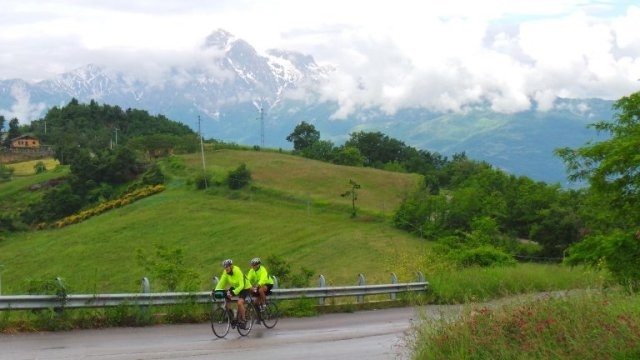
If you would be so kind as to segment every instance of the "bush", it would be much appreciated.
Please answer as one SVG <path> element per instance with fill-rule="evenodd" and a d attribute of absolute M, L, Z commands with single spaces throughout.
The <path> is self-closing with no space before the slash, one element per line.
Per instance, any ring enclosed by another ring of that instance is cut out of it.
<path fill-rule="evenodd" d="M 276 276 L 279 286 L 285 288 L 289 287 L 296 288 L 308 287 L 310 279 L 314 274 L 314 271 L 301 267 L 296 274 L 292 272 L 291 265 L 281 257 L 273 254 L 272 254 L 267 257 L 265 262 L 270 276 Z"/>
<path fill-rule="evenodd" d="M 34 165 L 34 169 L 36 174 L 40 174 L 46 172 L 47 169 L 46 166 L 43 161 L 39 161 Z"/>
<path fill-rule="evenodd" d="M 196 175 L 194 179 L 194 183 L 197 190 L 202 190 L 206 189 L 210 186 L 212 182 L 211 180 L 211 176 L 208 174 L 199 173 L 201 174 Z"/>
<path fill-rule="evenodd" d="M 478 266 L 482 267 L 501 266 L 512 266 L 516 265 L 515 259 L 510 255 L 491 246 L 480 246 L 482 247 L 473 248 L 464 250 L 458 253 L 452 252 L 451 254 L 453 259 L 460 265 L 464 267 Z"/>
<path fill-rule="evenodd" d="M 0 182 L 3 182 L 10 181 L 14 170 L 13 168 L 10 168 L 2 164 L 0 164 Z"/>
<path fill-rule="evenodd" d="M 251 172 L 247 168 L 245 163 L 242 163 L 239 167 L 234 170 L 229 172 L 228 179 L 228 185 L 230 189 L 235 190 L 240 189 L 249 184 L 251 180 Z"/>

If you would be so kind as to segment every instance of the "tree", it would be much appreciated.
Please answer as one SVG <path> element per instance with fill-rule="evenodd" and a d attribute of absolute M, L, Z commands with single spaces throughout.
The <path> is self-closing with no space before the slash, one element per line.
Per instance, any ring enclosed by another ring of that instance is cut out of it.
<path fill-rule="evenodd" d="M 615 276 L 618 281 L 632 291 L 640 291 L 640 229 L 638 225 L 640 221 L 640 157 L 637 152 L 640 147 L 640 91 L 619 99 L 613 106 L 615 113 L 613 121 L 603 121 L 589 125 L 598 131 L 608 133 L 611 137 L 601 142 L 591 143 L 576 149 L 564 148 L 556 150 L 556 154 L 564 160 L 571 180 L 587 180 L 591 197 L 599 200 L 597 212 L 607 216 L 591 216 L 587 225 L 590 232 L 583 240 L 569 248 L 567 262 L 571 264 L 585 263 L 594 266 L 604 266 Z"/>
<path fill-rule="evenodd" d="M 0 115 L 0 139 L 2 139 L 3 132 L 4 126 L 6 120 L 5 120 L 4 116 Z"/>
<path fill-rule="evenodd" d="M 335 153 L 336 149 L 334 145 L 331 141 L 322 140 L 318 140 L 309 147 L 303 151 L 303 156 L 308 158 L 327 162 L 331 162 L 334 158 Z"/>
<path fill-rule="evenodd" d="M 293 132 L 286 137 L 286 141 L 293 142 L 294 150 L 299 151 L 303 151 L 310 147 L 320 139 L 320 134 L 313 125 L 303 121 L 296 126 Z"/>
<path fill-rule="evenodd" d="M 14 118 L 9 121 L 9 127 L 7 133 L 4 146 L 9 147 L 11 143 L 11 140 L 16 138 L 20 136 L 21 135 L 19 127 L 20 127 L 19 120 L 16 118 Z"/>
<path fill-rule="evenodd" d="M 349 180 L 349 184 L 351 185 L 351 189 L 340 195 L 344 197 L 350 196 L 352 201 L 352 218 L 355 218 L 357 215 L 356 211 L 355 202 L 357 199 L 357 194 L 356 190 L 360 188 L 361 186 L 352 180 Z"/>
<path fill-rule="evenodd" d="M 380 132 L 367 132 L 361 131 L 359 132 L 350 134 L 350 139 L 345 143 L 345 147 L 353 147 L 358 149 L 364 158 L 364 166 L 371 167 L 381 168 L 387 163 L 395 161 L 403 163 L 405 159 L 404 155 L 407 147 L 403 142 L 389 137 Z"/>
<path fill-rule="evenodd" d="M 336 151 L 333 159 L 333 163 L 340 165 L 355 166 L 359 167 L 363 166 L 364 158 L 358 149 L 354 147 L 346 146 L 342 146 Z"/>

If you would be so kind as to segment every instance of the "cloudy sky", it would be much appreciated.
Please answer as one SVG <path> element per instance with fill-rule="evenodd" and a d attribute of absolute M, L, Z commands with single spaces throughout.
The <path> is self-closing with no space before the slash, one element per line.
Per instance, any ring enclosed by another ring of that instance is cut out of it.
<path fill-rule="evenodd" d="M 496 0 L 492 1 L 460 0 L 433 1 L 277 0 L 0 0 L 0 80 L 18 78 L 35 82 L 92 63 L 122 70 L 128 69 L 151 76 L 169 65 L 202 60 L 202 45 L 206 36 L 216 29 L 223 29 L 247 41 L 260 52 L 272 48 L 294 50 L 312 55 L 319 64 L 332 64 L 337 70 L 325 90 L 327 97 L 339 101 L 341 107 L 338 116 L 347 114 L 360 107 L 380 105 L 391 113 L 399 107 L 417 106 L 456 111 L 484 102 L 501 112 L 514 112 L 535 108 L 544 110 L 552 106 L 555 97 L 616 99 L 640 89 L 640 5 L 637 1 L 589 0 Z"/>

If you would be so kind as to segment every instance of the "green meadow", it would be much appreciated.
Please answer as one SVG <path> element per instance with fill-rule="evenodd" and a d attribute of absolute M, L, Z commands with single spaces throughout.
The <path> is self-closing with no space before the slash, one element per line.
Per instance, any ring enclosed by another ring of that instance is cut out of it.
<path fill-rule="evenodd" d="M 213 276 L 221 272 L 220 261 L 230 257 L 242 267 L 246 267 L 250 259 L 257 256 L 264 258 L 274 255 L 283 259 L 295 269 L 302 267 L 314 271 L 314 279 L 323 274 L 328 285 L 347 285 L 357 283 L 358 274 L 363 273 L 370 284 L 390 282 L 391 272 L 398 274 L 401 282 L 416 281 L 418 266 L 410 273 L 398 268 L 394 259 L 399 256 L 418 258 L 427 245 L 424 241 L 390 226 L 388 219 L 406 193 L 412 191 L 420 181 L 420 176 L 371 169 L 332 165 L 282 153 L 245 150 L 210 150 L 205 153 L 205 170 L 213 179 L 205 190 L 197 190 L 193 179 L 204 172 L 202 154 L 174 156 L 163 162 L 167 188 L 163 192 L 70 226 L 61 228 L 7 234 L 0 241 L 0 264 L 5 266 L 2 275 L 2 294 L 22 294 L 29 280 L 61 277 L 71 293 L 111 293 L 140 291 L 140 278 L 148 276 L 135 256 L 139 250 L 152 255 L 157 246 L 178 247 L 183 250 L 186 266 L 194 272 L 203 291 L 211 288 Z M 27 190 L 30 186 L 64 174 L 65 169 L 49 169 L 43 174 L 24 176 L 0 185 L 0 194 L 14 204 L 35 196 L 36 192 Z M 243 162 L 252 173 L 251 187 L 238 191 L 230 191 L 223 185 L 215 185 L 215 179 L 222 179 Z M 340 196 L 350 189 L 349 179 L 361 184 L 355 204 L 359 215 L 351 219 L 352 198 Z M 156 279 L 150 278 L 152 290 L 163 291 Z"/>

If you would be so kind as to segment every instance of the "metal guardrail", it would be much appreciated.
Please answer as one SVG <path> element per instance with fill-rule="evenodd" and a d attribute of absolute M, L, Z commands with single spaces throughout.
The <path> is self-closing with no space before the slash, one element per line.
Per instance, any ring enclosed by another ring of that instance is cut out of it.
<path fill-rule="evenodd" d="M 123 305 L 138 305 L 142 306 L 180 304 L 185 302 L 206 303 L 223 300 L 213 300 L 210 291 L 204 292 L 133 293 L 111 294 L 70 294 L 65 296 L 49 295 L 16 295 L 0 296 L 0 310 L 18 310 L 41 309 L 90 308 L 111 307 Z M 407 292 L 418 292 L 427 290 L 429 282 L 421 281 L 420 282 L 383 284 L 379 285 L 364 285 L 282 289 L 273 289 L 270 297 L 280 300 L 286 300 L 304 298 L 317 298 L 322 302 L 325 298 L 338 297 L 357 296 L 360 303 L 365 295 L 389 294 L 391 299 L 395 299 L 395 294 Z"/>

